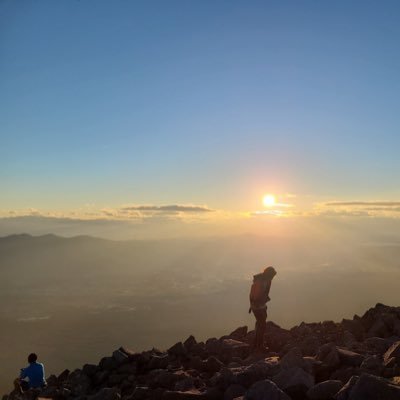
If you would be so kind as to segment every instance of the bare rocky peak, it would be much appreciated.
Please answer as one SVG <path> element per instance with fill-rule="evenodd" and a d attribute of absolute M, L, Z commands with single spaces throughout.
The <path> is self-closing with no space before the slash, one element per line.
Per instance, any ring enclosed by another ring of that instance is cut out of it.
<path fill-rule="evenodd" d="M 195 399 L 218 400 L 304 400 L 362 400 L 375 399 L 400 400 L 400 308 L 378 304 L 363 315 L 337 322 L 327 321 L 316 323 L 302 323 L 288 331 L 269 321 L 265 339 L 265 352 L 254 353 L 251 348 L 254 332 L 242 326 L 222 338 L 211 338 L 204 342 L 199 342 L 192 336 L 166 350 L 153 349 L 140 352 L 119 348 L 110 356 L 102 358 L 97 365 L 86 364 L 82 368 L 71 371 L 65 370 L 60 375 L 47 377 L 48 386 L 41 390 L 31 390 L 23 394 L 16 391 L 4 396 L 2 400 L 31 400 L 47 398 L 57 400 L 184 400 Z"/>

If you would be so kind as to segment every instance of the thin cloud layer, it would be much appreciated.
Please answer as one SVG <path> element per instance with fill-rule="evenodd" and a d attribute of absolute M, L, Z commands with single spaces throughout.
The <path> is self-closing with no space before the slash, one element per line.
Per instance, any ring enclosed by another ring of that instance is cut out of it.
<path fill-rule="evenodd" d="M 360 206 L 364 207 L 365 206 L 367 207 L 372 206 L 393 207 L 400 206 L 400 201 L 332 201 L 324 203 L 327 206 Z"/>
<path fill-rule="evenodd" d="M 336 216 L 375 217 L 400 218 L 400 201 L 330 201 L 321 204 L 317 204 L 315 208 L 316 214 L 322 216 Z"/>
<path fill-rule="evenodd" d="M 167 205 L 163 206 L 147 205 L 135 205 L 131 206 L 121 207 L 120 210 L 125 211 L 146 211 L 169 212 L 188 212 L 193 213 L 193 212 L 197 213 L 208 212 L 212 212 L 216 211 L 211 209 L 206 206 L 188 205 Z"/>

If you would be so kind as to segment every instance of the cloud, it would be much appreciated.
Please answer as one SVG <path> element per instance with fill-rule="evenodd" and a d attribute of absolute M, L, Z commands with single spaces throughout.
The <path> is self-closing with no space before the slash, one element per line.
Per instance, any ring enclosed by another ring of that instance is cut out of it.
<path fill-rule="evenodd" d="M 277 210 L 263 210 L 259 211 L 252 212 L 248 215 L 255 217 L 262 216 L 281 216 L 284 214 L 283 211 Z"/>
<path fill-rule="evenodd" d="M 365 207 L 371 206 L 392 207 L 400 206 L 400 201 L 332 201 L 324 203 L 325 206 L 360 206 L 362 207 L 367 206 Z"/>
<path fill-rule="evenodd" d="M 134 205 L 132 206 L 128 206 L 120 208 L 120 210 L 125 211 L 144 211 L 169 212 L 184 212 L 195 213 L 212 212 L 216 211 L 211 209 L 206 206 L 190 205 L 167 205 L 163 206 L 147 205 Z"/>
<path fill-rule="evenodd" d="M 221 213 L 204 205 L 167 205 L 163 206 L 145 205 L 128 205 L 116 207 L 97 208 L 93 205 L 74 210 L 64 211 L 41 211 L 36 209 L 14 210 L 0 212 L 0 236 L 5 235 L 21 233 L 41 234 L 52 233 L 68 236 L 81 234 L 115 238 L 134 237 L 168 236 L 184 230 L 184 226 L 193 225 L 193 229 L 201 224 L 221 219 Z"/>
<path fill-rule="evenodd" d="M 400 201 L 330 201 L 323 203 L 317 204 L 312 212 L 316 215 L 323 216 L 327 216 L 372 217 L 400 218 Z"/>

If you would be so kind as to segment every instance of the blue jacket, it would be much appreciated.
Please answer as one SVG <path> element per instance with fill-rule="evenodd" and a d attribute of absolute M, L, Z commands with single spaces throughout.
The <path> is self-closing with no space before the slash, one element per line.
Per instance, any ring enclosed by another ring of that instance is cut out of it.
<path fill-rule="evenodd" d="M 43 364 L 35 362 L 32 362 L 28 367 L 21 369 L 20 377 L 21 379 L 28 378 L 29 378 L 29 387 L 32 388 L 42 387 L 46 385 L 44 368 Z"/>

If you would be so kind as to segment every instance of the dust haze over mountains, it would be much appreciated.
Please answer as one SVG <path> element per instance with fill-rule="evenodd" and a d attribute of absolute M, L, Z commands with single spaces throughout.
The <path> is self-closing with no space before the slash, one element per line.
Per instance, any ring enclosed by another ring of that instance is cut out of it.
<path fill-rule="evenodd" d="M 344 316 L 351 317 L 378 302 L 393 304 L 399 304 L 398 285 L 400 274 L 400 238 L 393 234 L 374 236 L 361 234 L 342 236 L 338 239 L 317 234 L 287 237 L 244 235 L 190 239 L 139 240 L 117 241 L 81 236 L 67 238 L 54 235 L 32 236 L 24 234 L 0 237 L 0 332 L 1 354 L 8 371 L 1 371 L 0 389 L 3 393 L 10 389 L 11 380 L 26 363 L 27 353 L 36 351 L 46 366 L 48 375 L 89 362 L 97 362 L 100 357 L 121 345 L 137 350 L 155 347 L 164 348 L 192 334 L 199 339 L 221 335 L 241 325 L 253 326 L 253 318 L 248 313 L 248 292 L 252 276 L 268 264 L 274 265 L 279 272 L 272 285 L 269 318 L 283 327 L 291 327 L 303 321 L 338 320 Z"/>

